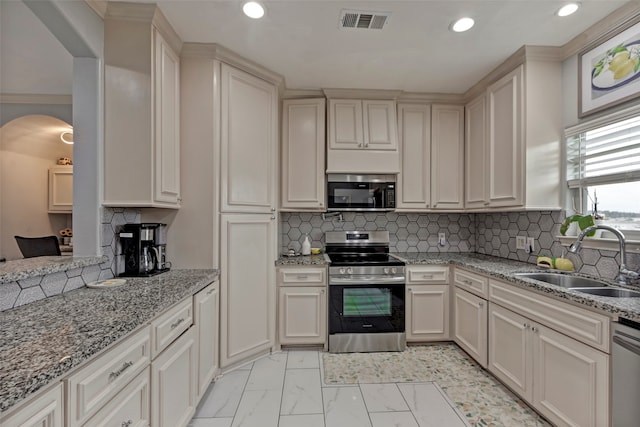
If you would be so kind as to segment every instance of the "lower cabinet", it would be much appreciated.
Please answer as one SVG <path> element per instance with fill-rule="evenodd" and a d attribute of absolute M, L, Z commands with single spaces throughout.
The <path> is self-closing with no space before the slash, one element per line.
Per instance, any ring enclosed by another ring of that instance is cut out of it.
<path fill-rule="evenodd" d="M 489 310 L 489 370 L 553 423 L 559 426 L 570 426 L 593 427 L 609 425 L 609 358 L 607 354 L 491 302 Z"/>
<path fill-rule="evenodd" d="M 192 327 L 154 359 L 151 365 L 151 382 L 152 386 L 151 397 L 151 425 L 155 427 L 175 427 L 186 426 L 194 414 L 196 405 L 196 380 L 197 352 L 196 333 L 195 328 Z"/>
<path fill-rule="evenodd" d="M 290 268 L 283 267 L 278 269 L 279 302 L 278 337 L 280 345 L 320 345 L 325 346 L 327 341 L 327 295 L 325 274 L 326 268 L 306 268 L 302 267 Z"/>
<path fill-rule="evenodd" d="M 408 285 L 406 292 L 406 338 L 408 342 L 443 341 L 449 339 L 449 285 Z"/>
<path fill-rule="evenodd" d="M 199 292 L 194 297 L 194 326 L 196 330 L 198 346 L 197 379 L 197 400 L 200 399 L 217 373 L 219 368 L 218 359 L 219 321 L 218 323 L 219 303 L 219 293 L 218 282 L 214 282 Z"/>
<path fill-rule="evenodd" d="M 454 329 L 453 337 L 455 342 L 483 367 L 487 368 L 487 301 L 456 286 L 453 291 Z"/>
<path fill-rule="evenodd" d="M 64 419 L 63 410 L 63 384 L 59 383 L 55 387 L 31 399 L 29 403 L 16 411 L 12 411 L 11 415 L 7 416 L 6 418 L 0 417 L 0 425 L 3 427 L 62 427 Z"/>

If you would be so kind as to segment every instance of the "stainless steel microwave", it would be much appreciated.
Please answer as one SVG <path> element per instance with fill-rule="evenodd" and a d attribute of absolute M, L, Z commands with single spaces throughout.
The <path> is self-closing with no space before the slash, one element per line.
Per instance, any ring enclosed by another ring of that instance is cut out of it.
<path fill-rule="evenodd" d="M 395 209 L 395 193 L 396 175 L 361 175 L 339 174 L 327 174 L 327 200 L 328 211 L 391 211 Z"/>

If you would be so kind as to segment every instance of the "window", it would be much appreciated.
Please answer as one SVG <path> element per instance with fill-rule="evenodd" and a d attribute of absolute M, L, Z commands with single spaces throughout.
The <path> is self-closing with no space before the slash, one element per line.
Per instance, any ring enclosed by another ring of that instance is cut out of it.
<path fill-rule="evenodd" d="M 567 154 L 567 183 L 570 190 L 569 197 L 569 210 L 593 214 L 603 219 L 603 223 L 625 230 L 636 230 L 640 235 L 640 114 L 637 107 L 630 114 L 618 113 L 615 119 L 602 118 L 566 130 Z"/>

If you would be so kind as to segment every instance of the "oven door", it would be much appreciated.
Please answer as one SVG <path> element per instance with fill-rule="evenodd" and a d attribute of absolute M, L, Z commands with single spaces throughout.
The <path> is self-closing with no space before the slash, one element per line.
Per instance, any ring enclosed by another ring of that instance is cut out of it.
<path fill-rule="evenodd" d="M 352 333 L 378 333 L 405 332 L 405 284 L 386 284 L 364 285 L 329 285 L 329 334 Z"/>

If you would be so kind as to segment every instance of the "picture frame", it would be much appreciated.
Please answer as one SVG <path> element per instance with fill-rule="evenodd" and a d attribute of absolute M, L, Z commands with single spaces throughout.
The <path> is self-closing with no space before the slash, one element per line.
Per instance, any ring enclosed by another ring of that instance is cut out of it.
<path fill-rule="evenodd" d="M 640 16 L 636 16 L 633 20 L 616 31 L 613 35 L 609 35 L 605 41 L 599 41 L 597 45 L 591 45 L 578 54 L 578 117 L 581 118 L 627 102 L 640 96 Z"/>

